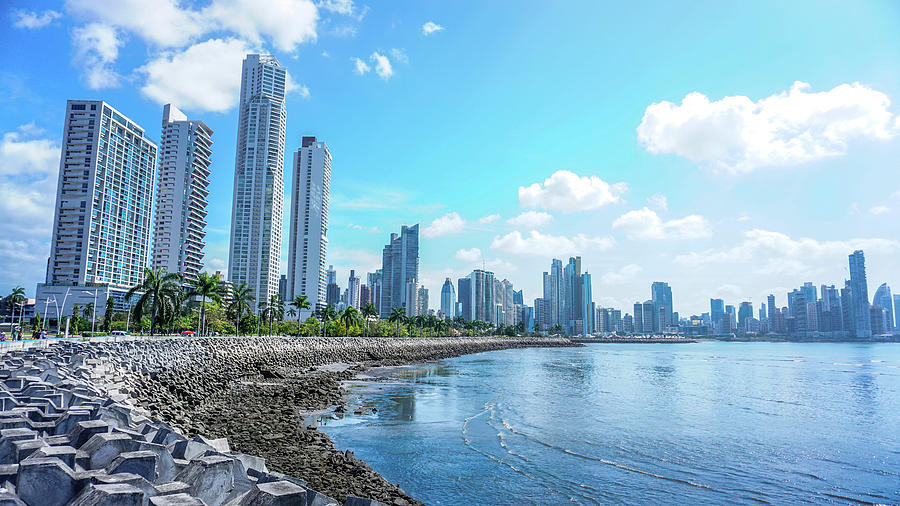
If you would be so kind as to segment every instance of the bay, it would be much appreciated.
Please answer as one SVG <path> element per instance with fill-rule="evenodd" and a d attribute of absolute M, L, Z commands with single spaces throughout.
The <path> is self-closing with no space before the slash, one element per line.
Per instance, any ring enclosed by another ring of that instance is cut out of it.
<path fill-rule="evenodd" d="M 740 343 L 704 342 L 689 344 L 594 344 L 583 347 L 494 351 L 393 370 L 384 380 L 351 387 L 351 403 L 364 407 L 366 413 L 327 421 L 321 427 L 340 449 L 348 449 L 414 497 L 428 504 L 775 503 L 818 502 L 900 503 L 900 344 L 810 343 Z"/>

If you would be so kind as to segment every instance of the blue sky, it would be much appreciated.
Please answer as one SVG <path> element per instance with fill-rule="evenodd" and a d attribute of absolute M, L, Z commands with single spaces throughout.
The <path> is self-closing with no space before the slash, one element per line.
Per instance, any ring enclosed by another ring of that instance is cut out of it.
<path fill-rule="evenodd" d="M 5 62 L 0 75 L 0 209 L 8 218 L 0 223 L 1 293 L 20 283 L 30 292 L 43 278 L 49 243 L 65 99 L 105 99 L 158 138 L 163 103 L 171 102 L 215 129 L 207 258 L 209 269 L 226 269 L 241 57 L 251 51 L 274 53 L 289 71 L 294 87 L 288 97 L 286 188 L 290 188 L 290 156 L 304 134 L 326 140 L 334 156 L 328 254 L 344 286 L 350 267 L 365 272 L 379 267 L 382 244 L 403 224 L 421 223 L 421 277 L 436 308 L 443 277 L 458 278 L 483 263 L 524 290 L 527 302 L 539 295 L 541 275 L 552 259 L 580 254 L 593 277 L 593 295 L 598 304 L 629 309 L 634 301 L 648 298 L 651 281 L 669 280 L 682 315 L 707 311 L 710 296 L 759 302 L 771 291 L 785 305 L 784 291 L 807 281 L 840 285 L 847 274 L 847 254 L 859 246 L 866 251 L 871 293 L 883 281 L 900 288 L 900 119 L 900 6 L 894 2 L 646 2 L 637 7 L 625 2 L 394 2 L 217 0 L 212 2 L 118 1 L 2 2 L 0 45 Z"/>

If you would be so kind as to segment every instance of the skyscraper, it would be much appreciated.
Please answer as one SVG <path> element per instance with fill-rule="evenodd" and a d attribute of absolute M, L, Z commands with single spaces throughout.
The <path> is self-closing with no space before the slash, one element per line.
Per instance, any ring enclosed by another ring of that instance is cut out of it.
<path fill-rule="evenodd" d="M 888 325 L 886 330 L 889 331 L 894 328 L 894 310 L 892 296 L 890 288 L 887 283 L 883 283 L 877 289 L 874 296 L 872 305 L 886 310 L 888 315 Z"/>
<path fill-rule="evenodd" d="M 551 305 L 551 326 L 559 324 L 564 326 L 565 312 L 565 285 L 563 277 L 563 268 L 561 260 L 553 259 L 551 263 L 550 280 L 550 292 L 549 297 Z"/>
<path fill-rule="evenodd" d="M 470 321 L 474 320 L 474 310 L 472 302 L 472 281 L 471 276 L 457 279 L 457 291 L 458 303 L 460 310 L 460 316 Z"/>
<path fill-rule="evenodd" d="M 852 304 L 852 317 L 854 321 L 854 327 L 855 337 L 860 338 L 867 338 L 872 336 L 867 283 L 865 269 L 865 260 L 863 250 L 855 250 L 849 257 L 850 283 Z"/>
<path fill-rule="evenodd" d="M 156 201 L 152 262 L 153 268 L 164 268 L 167 272 L 180 273 L 188 280 L 196 279 L 203 267 L 205 229 L 207 212 L 207 201 L 211 159 L 212 130 L 201 121 L 192 121 L 172 104 L 168 104 L 163 107 L 162 130 L 159 152 L 159 172 Z"/>
<path fill-rule="evenodd" d="M 643 322 L 643 305 L 639 302 L 635 302 L 633 306 L 634 315 L 633 318 L 633 332 L 638 333 L 644 333 Z"/>
<path fill-rule="evenodd" d="M 580 311 L 582 323 L 582 334 L 588 334 L 592 333 L 595 325 L 594 320 L 594 312 L 592 304 L 591 275 L 586 272 L 582 274 L 580 281 L 581 294 L 579 298 L 581 302 L 582 307 Z"/>
<path fill-rule="evenodd" d="M 273 55 L 250 54 L 243 60 L 234 181 L 229 262 L 229 278 L 234 284 L 244 283 L 249 284 L 257 301 L 264 301 L 277 292 L 280 269 L 281 237 L 284 191 L 283 182 L 286 111 L 284 98 L 286 71 Z"/>
<path fill-rule="evenodd" d="M 494 319 L 495 305 L 494 274 L 493 272 L 476 269 L 469 276 L 471 283 L 471 291 L 472 309 L 473 315 L 472 320 L 478 320 L 492 323 Z"/>
<path fill-rule="evenodd" d="M 806 282 L 799 288 L 804 294 L 805 299 L 807 303 L 815 303 L 817 300 L 817 294 L 815 285 L 811 282 Z"/>
<path fill-rule="evenodd" d="M 355 275 L 355 270 L 351 269 L 348 280 L 348 305 L 358 308 L 360 307 L 360 277 Z"/>
<path fill-rule="evenodd" d="M 456 315 L 456 292 L 453 284 L 449 277 L 446 278 L 441 290 L 441 301 L 440 305 L 441 311 L 445 319 L 453 319 Z"/>
<path fill-rule="evenodd" d="M 710 299 L 710 314 L 711 322 L 714 327 L 719 327 L 721 323 L 724 312 L 724 303 L 723 299 Z"/>
<path fill-rule="evenodd" d="M 656 314 L 655 306 L 651 300 L 643 302 L 642 311 L 642 329 L 643 333 L 651 334 L 658 331 Z"/>
<path fill-rule="evenodd" d="M 673 300 L 671 287 L 666 282 L 654 282 L 651 286 L 651 299 L 657 307 L 665 307 L 665 322 L 661 325 L 662 329 L 666 326 L 678 322 L 673 322 Z"/>
<path fill-rule="evenodd" d="M 42 302 L 51 296 L 60 302 L 60 314 L 68 314 L 74 304 L 84 305 L 91 296 L 69 288 L 90 284 L 105 295 L 97 300 L 98 316 L 105 309 L 106 297 L 113 295 L 123 310 L 121 302 L 125 291 L 141 281 L 149 261 L 153 186 L 156 172 L 157 146 L 146 137 L 143 129 L 103 101 L 71 100 L 67 101 L 50 251 L 45 283 L 37 286 L 37 299 Z M 63 295 L 67 290 L 73 292 L 69 298 Z"/>
<path fill-rule="evenodd" d="M 288 294 L 291 301 L 298 295 L 306 296 L 313 310 L 325 302 L 327 285 L 325 269 L 327 250 L 327 229 L 332 155 L 324 141 L 317 141 L 315 137 L 303 136 L 301 146 L 294 155 L 293 161 L 291 218 L 289 225 Z M 355 302 L 349 303 L 358 308 L 358 277 Z"/>
<path fill-rule="evenodd" d="M 417 224 L 412 226 L 402 226 L 400 235 L 392 232 L 389 244 L 384 247 L 383 252 L 382 285 L 379 312 L 381 318 L 389 317 L 392 309 L 396 307 L 406 307 L 408 313 L 414 312 L 415 308 L 414 304 L 407 304 L 407 294 L 416 292 L 407 290 L 407 285 L 411 282 L 416 285 L 418 277 L 419 226 Z"/>
<path fill-rule="evenodd" d="M 416 311 L 416 315 L 424 315 L 429 314 L 429 291 L 426 287 L 420 286 L 417 290 Z"/>
<path fill-rule="evenodd" d="M 900 294 L 893 294 L 894 314 L 894 321 L 895 329 L 900 328 Z"/>
<path fill-rule="evenodd" d="M 770 294 L 767 298 L 767 302 L 768 318 L 771 322 L 774 318 L 774 314 L 777 309 L 775 305 L 775 298 L 774 294 Z"/>
<path fill-rule="evenodd" d="M 741 329 L 746 329 L 746 320 L 753 317 L 752 303 L 745 301 L 740 303 L 738 313 L 738 324 Z"/>

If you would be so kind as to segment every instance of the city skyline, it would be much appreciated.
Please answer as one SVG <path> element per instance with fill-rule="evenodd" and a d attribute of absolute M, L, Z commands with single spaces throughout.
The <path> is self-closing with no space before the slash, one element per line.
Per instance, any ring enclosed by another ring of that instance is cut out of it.
<path fill-rule="evenodd" d="M 251 49 L 247 36 L 225 28 L 168 44 L 166 54 L 139 25 L 76 5 L 54 7 L 63 15 L 42 27 L 22 24 L 18 13 L 35 7 L 11 2 L 1 36 L 5 46 L 23 49 L 9 58 L 15 73 L 0 81 L 6 100 L 0 126 L 8 214 L 16 217 L 0 229 L 13 274 L 0 281 L 2 290 L 20 284 L 30 291 L 44 277 L 52 226 L 46 212 L 54 199 L 66 99 L 103 98 L 156 138 L 161 106 L 169 102 L 215 129 L 205 261 L 208 270 L 227 270 L 233 176 L 241 61 L 256 50 L 273 53 L 288 70 L 286 151 L 297 149 L 302 135 L 317 135 L 336 153 L 327 260 L 345 280 L 351 268 L 362 274 L 376 270 L 386 235 L 404 224 L 422 224 L 420 284 L 437 295 L 445 278 L 457 279 L 483 264 L 534 299 L 542 290 L 540 274 L 551 259 L 580 255 L 592 278 L 593 298 L 605 307 L 629 308 L 653 281 L 664 280 L 675 290 L 681 315 L 705 312 L 709 297 L 762 302 L 769 293 L 785 293 L 811 279 L 836 283 L 850 276 L 843 256 L 858 248 L 866 251 L 870 293 L 882 282 L 898 286 L 898 188 L 892 187 L 889 160 L 898 156 L 896 102 L 900 88 L 887 50 L 850 51 L 854 47 L 895 47 L 897 38 L 882 21 L 896 18 L 894 7 L 876 2 L 853 12 L 871 26 L 862 40 L 850 41 L 841 15 L 817 12 L 816 23 L 796 23 L 803 42 L 776 32 L 762 47 L 753 47 L 744 32 L 724 33 L 730 22 L 716 9 L 695 13 L 708 24 L 721 26 L 721 52 L 740 51 L 752 73 L 729 63 L 686 63 L 688 69 L 657 79 L 637 79 L 615 60 L 622 54 L 610 40 L 634 40 L 615 26 L 603 25 L 608 34 L 577 45 L 560 34 L 532 30 L 536 21 L 512 19 L 513 33 L 535 33 L 534 41 L 497 40 L 460 9 L 441 11 L 414 5 L 400 13 L 350 4 L 353 16 L 318 8 L 319 16 L 304 40 L 260 25 Z M 784 113 L 799 100 L 824 113 L 837 104 L 847 105 L 866 127 L 817 144 L 827 156 L 801 149 L 803 156 L 776 161 L 778 138 L 763 137 L 745 145 L 712 136 L 739 157 L 719 159 L 684 142 L 667 118 L 715 111 L 743 114 L 748 103 L 758 124 L 786 118 L 813 132 L 850 123 L 818 124 Z M 477 79 L 481 93 L 458 108 L 473 119 L 445 110 L 457 87 L 441 83 L 442 68 L 461 70 L 461 77 Z M 584 27 L 578 18 L 633 19 L 627 11 L 582 4 L 584 13 L 540 11 L 574 30 Z M 673 30 L 654 18 L 649 24 L 663 35 L 633 50 L 638 66 L 672 71 L 652 53 Z M 543 97 L 550 90 L 567 89 L 535 107 L 527 92 L 502 95 L 525 74 L 536 79 L 529 89 Z M 112 32 L 117 55 L 103 59 L 85 42 L 101 40 L 93 30 Z M 486 57 L 461 67 L 450 57 L 479 43 Z M 221 54 L 198 67 L 196 83 L 172 78 L 198 62 L 197 55 Z M 769 49 L 789 44 L 806 57 L 800 61 L 772 58 Z M 688 55 L 704 43 L 700 35 L 689 35 L 671 49 Z M 774 31 L 760 5 L 741 7 L 743 15 Z M 287 220 L 283 220 L 280 273 L 287 273 Z M 803 19 L 803 3 L 781 8 L 786 19 Z M 36 61 L 33 52 L 51 45 L 69 48 Z M 422 109 L 441 111 L 440 120 L 420 120 Z M 355 37 L 337 37 L 332 30 L 353 25 Z M 429 20 L 445 28 L 425 35 L 420 28 Z M 102 86 L 103 72 L 120 80 L 117 87 Z M 574 78 L 558 82 L 537 66 Z M 723 72 L 736 77 L 725 84 L 708 78 Z M 621 82 L 598 83 L 604 74 L 621 75 Z M 610 56 L 587 54 L 592 46 L 604 46 Z M 539 49 L 549 39 L 568 51 Z M 589 190 L 584 199 L 572 198 L 572 187 Z M 490 117 L 477 112 L 488 103 L 497 104 Z M 484 34 L 471 43 L 464 40 L 469 33 Z"/>

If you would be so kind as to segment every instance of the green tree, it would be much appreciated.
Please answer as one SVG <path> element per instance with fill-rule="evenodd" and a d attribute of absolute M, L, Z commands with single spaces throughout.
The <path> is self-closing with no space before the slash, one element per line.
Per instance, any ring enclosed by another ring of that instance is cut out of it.
<path fill-rule="evenodd" d="M 144 278 L 141 283 L 131 288 L 126 295 L 126 300 L 139 293 L 140 295 L 134 307 L 135 320 L 140 320 L 145 313 L 150 312 L 150 336 L 155 335 L 158 316 L 173 316 L 179 307 L 182 289 L 180 285 L 181 277 L 178 273 L 167 273 L 164 268 L 151 269 L 147 266 L 144 270 Z"/>
<path fill-rule="evenodd" d="M 289 305 L 294 307 L 298 313 L 302 313 L 303 310 L 311 308 L 311 304 L 306 296 L 302 295 L 297 295 L 290 303 Z"/>
<path fill-rule="evenodd" d="M 327 336 L 327 325 L 329 321 L 336 319 L 337 315 L 336 311 L 333 305 L 328 305 L 322 308 L 316 310 L 318 318 L 322 320 L 323 326 L 323 337 Z"/>
<path fill-rule="evenodd" d="M 360 318 L 360 314 L 358 310 L 353 306 L 349 306 L 343 310 L 340 316 L 340 320 L 345 326 L 347 335 L 351 334 L 350 330 L 352 325 L 358 324 Z"/>
<path fill-rule="evenodd" d="M 400 335 L 400 324 L 406 322 L 407 318 L 405 308 L 402 306 L 393 308 L 389 316 L 388 321 L 396 325 L 397 337 L 401 336 Z"/>
<path fill-rule="evenodd" d="M 103 327 L 104 332 L 109 333 L 114 314 L 114 305 L 115 301 L 113 297 L 108 296 L 106 302 L 106 307 L 104 313 Z"/>
<path fill-rule="evenodd" d="M 94 304 L 93 302 L 89 302 L 85 307 L 82 313 L 85 319 L 87 319 L 93 322 L 94 312 Z"/>
<path fill-rule="evenodd" d="M 79 304 L 74 304 L 73 306 L 70 326 L 72 331 L 73 335 L 79 333 L 80 319 L 79 315 L 81 313 Z"/>
<path fill-rule="evenodd" d="M 194 279 L 189 280 L 190 289 L 187 294 L 187 297 L 200 296 L 200 311 L 198 321 L 198 327 L 197 331 L 198 335 L 207 335 L 206 320 L 206 305 L 207 299 L 220 304 L 224 292 L 224 288 L 219 282 L 218 277 L 202 272 Z"/>
<path fill-rule="evenodd" d="M 368 302 L 362 307 L 361 312 L 362 315 L 365 320 L 366 333 L 366 337 L 370 336 L 369 335 L 369 321 L 371 317 L 377 316 L 377 311 L 374 304 L 372 302 Z"/>
<path fill-rule="evenodd" d="M 295 318 L 298 314 L 296 310 L 292 307 L 286 311 L 286 313 L 287 317 L 291 319 Z"/>
<path fill-rule="evenodd" d="M 265 311 L 266 318 L 268 322 L 268 335 L 272 336 L 272 327 L 274 321 L 283 319 L 285 305 L 279 294 L 272 294 Z"/>
<path fill-rule="evenodd" d="M 229 309 L 234 316 L 235 320 L 236 336 L 240 333 L 240 326 L 242 322 L 242 315 L 252 310 L 252 305 L 255 300 L 252 290 L 247 283 L 241 283 L 233 287 Z"/>
<path fill-rule="evenodd" d="M 7 307 L 14 320 L 17 313 L 17 311 L 24 311 L 21 309 L 17 309 L 20 304 L 24 304 L 26 300 L 25 289 L 20 286 L 16 286 L 7 297 L 4 301 L 7 305 Z"/>

